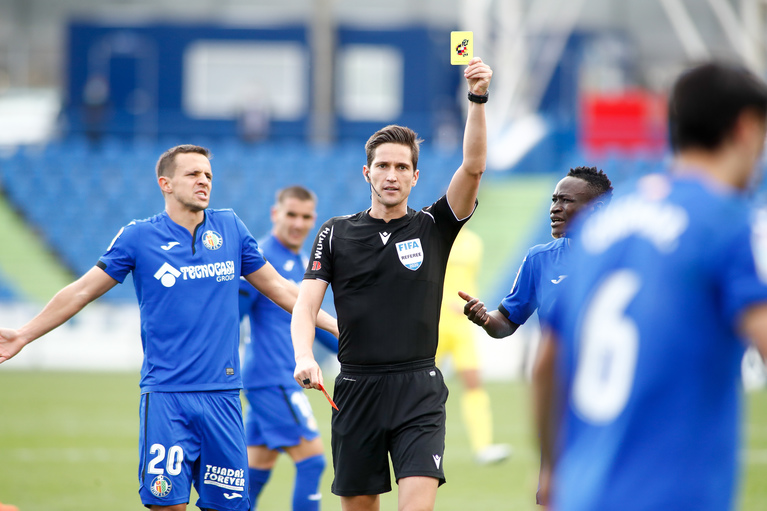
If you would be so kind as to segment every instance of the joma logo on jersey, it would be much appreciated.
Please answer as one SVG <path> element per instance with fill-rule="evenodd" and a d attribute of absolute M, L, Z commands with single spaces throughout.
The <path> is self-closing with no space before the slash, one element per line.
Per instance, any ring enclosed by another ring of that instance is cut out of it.
<path fill-rule="evenodd" d="M 422 245 L 419 238 L 415 238 L 407 241 L 396 243 L 397 254 L 401 263 L 407 268 L 414 271 L 420 267 L 423 261 L 423 254 Z"/>
<path fill-rule="evenodd" d="M 235 271 L 235 266 L 233 261 L 220 262 L 203 265 L 184 266 L 177 269 L 166 262 L 158 270 L 153 276 L 160 281 L 162 285 L 169 288 L 173 286 L 178 278 L 183 275 L 183 280 L 199 279 L 206 278 L 215 277 L 217 282 L 229 281 L 234 279 Z"/>

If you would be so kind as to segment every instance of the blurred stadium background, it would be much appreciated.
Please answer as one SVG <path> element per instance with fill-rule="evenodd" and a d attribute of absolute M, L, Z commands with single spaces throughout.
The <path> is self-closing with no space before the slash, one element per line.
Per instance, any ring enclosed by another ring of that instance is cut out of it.
<path fill-rule="evenodd" d="M 662 169 L 667 156 L 665 94 L 676 74 L 691 62 L 713 56 L 745 63 L 762 77 L 767 76 L 767 0 L 391 0 L 384 2 L 345 0 L 4 0 L 0 3 L 0 193 L 0 325 L 19 326 L 60 288 L 92 267 L 122 225 L 158 213 L 164 205 L 154 177 L 154 163 L 163 150 L 179 143 L 198 143 L 212 149 L 215 180 L 212 207 L 233 207 L 258 238 L 269 230 L 268 209 L 278 188 L 298 182 L 314 189 L 319 197 L 319 219 L 359 211 L 369 205 L 369 191 L 361 176 L 366 138 L 383 124 L 410 125 L 426 140 L 420 161 L 421 181 L 410 199 L 413 207 L 425 206 L 442 193 L 459 162 L 466 95 L 460 68 L 449 65 L 450 30 L 474 30 L 474 51 L 495 69 L 489 106 L 489 162 L 478 211 L 469 225 L 484 238 L 486 252 L 480 285 L 482 299 L 492 306 L 507 292 L 526 248 L 548 240 L 548 201 L 555 183 L 572 166 L 593 164 L 606 171 L 617 187 L 645 173 Z M 137 310 L 132 284 L 127 280 L 41 343 L 34 344 L 0 370 L 76 369 L 137 371 L 141 361 Z M 491 380 L 523 379 L 537 334 L 534 320 L 509 343 L 480 339 L 486 377 Z M 748 388 L 761 388 L 767 378 L 763 365 L 753 357 L 746 363 Z M 762 187 L 753 195 L 756 207 L 764 204 Z"/>
<path fill-rule="evenodd" d="M 364 209 L 369 203 L 368 190 L 360 174 L 364 159 L 363 143 L 374 130 L 388 123 L 408 124 L 426 140 L 420 162 L 421 182 L 410 203 L 421 208 L 442 193 L 459 160 L 466 90 L 459 67 L 449 66 L 449 31 L 474 30 L 474 50 L 495 68 L 488 116 L 490 132 L 489 168 L 472 227 L 483 237 L 487 250 L 479 288 L 486 303 L 496 304 L 509 288 L 526 247 L 548 240 L 547 201 L 557 179 L 572 165 L 595 165 L 605 170 L 616 185 L 662 167 L 666 154 L 665 93 L 676 73 L 691 61 L 713 56 L 743 62 L 765 77 L 767 4 L 764 0 L 392 0 L 384 3 L 347 0 L 186 0 L 5 0 L 0 5 L 0 213 L 5 243 L 0 255 L 0 324 L 20 324 L 58 289 L 90 268 L 123 224 L 158 213 L 163 204 L 153 176 L 153 164 L 164 149 L 179 143 L 196 143 L 212 148 L 216 185 L 211 206 L 234 208 L 257 237 L 269 229 L 267 210 L 278 187 L 300 182 L 318 192 L 320 219 Z M 125 282 L 70 325 L 54 334 L 63 341 L 32 346 L 36 353 L 13 361 L 8 367 L 138 368 L 135 301 L 131 282 Z M 481 341 L 489 378 L 515 378 L 523 372 L 526 342 L 488 343 Z M 535 339 L 535 328 L 526 328 L 519 337 Z"/>

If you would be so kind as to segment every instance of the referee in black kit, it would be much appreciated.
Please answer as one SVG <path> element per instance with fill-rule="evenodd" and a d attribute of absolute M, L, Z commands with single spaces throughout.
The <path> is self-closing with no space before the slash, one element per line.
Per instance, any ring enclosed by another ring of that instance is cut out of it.
<path fill-rule="evenodd" d="M 305 388 L 318 388 L 323 382 L 321 371 L 312 354 L 315 320 L 328 285 L 332 285 L 340 332 L 338 357 L 342 367 L 333 392 L 339 409 L 332 414 L 332 449 L 335 477 L 331 491 L 340 496 L 343 511 L 379 510 L 379 494 L 391 491 L 388 458 L 390 452 L 399 489 L 399 509 L 433 510 L 438 486 L 445 482 L 442 459 L 445 445 L 445 405 L 448 393 L 441 374 L 434 364 L 445 271 L 450 249 L 460 229 L 474 212 L 480 180 L 485 169 L 487 151 L 485 106 L 492 70 L 478 58 L 473 58 L 465 70 L 470 99 L 463 143 L 463 162 L 453 176 L 445 195 L 419 212 L 407 207 L 408 196 L 420 177 L 417 166 L 420 140 L 410 128 L 389 125 L 375 133 L 366 143 L 367 165 L 363 166 L 363 176 L 371 187 L 371 209 L 352 215 L 332 218 L 320 228 L 294 310 L 291 327 L 296 359 L 295 379 Z"/>

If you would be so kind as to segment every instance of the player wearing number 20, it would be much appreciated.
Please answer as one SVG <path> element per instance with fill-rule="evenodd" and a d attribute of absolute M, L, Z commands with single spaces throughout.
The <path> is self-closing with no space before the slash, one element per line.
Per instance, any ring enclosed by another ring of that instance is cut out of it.
<path fill-rule="evenodd" d="M 240 276 L 287 311 L 292 310 L 299 289 L 279 274 L 260 254 L 256 241 L 232 210 L 208 210 L 213 174 L 207 148 L 184 144 L 165 151 L 156 165 L 157 181 L 165 201 L 165 211 L 149 219 L 132 222 L 121 229 L 95 267 L 56 294 L 41 313 L 17 330 L 0 328 L 0 364 L 16 355 L 24 346 L 64 323 L 131 273 L 139 305 L 144 358 L 141 373 L 139 492 L 143 505 L 155 511 L 185 511 L 193 483 L 199 494 L 198 508 L 220 511 L 245 511 L 249 509 L 246 449 L 239 393 L 242 383 L 239 364 L 238 293 Z M 335 320 L 321 311 L 317 324 L 336 335 Z"/>
<path fill-rule="evenodd" d="M 742 192 L 750 187 L 764 146 L 767 105 L 767 87 L 744 68 L 710 62 L 685 72 L 675 83 L 668 107 L 674 162 L 669 175 L 651 175 L 640 179 L 632 193 L 614 199 L 612 205 L 587 217 L 574 231 L 570 262 L 579 269 L 564 284 L 552 313 L 544 320 L 550 324 L 534 374 L 536 409 L 545 461 L 554 471 L 544 488 L 556 510 L 636 510 L 665 509 L 707 511 L 732 509 L 735 500 L 740 402 L 739 368 L 745 345 L 740 336 L 751 339 L 763 354 L 767 354 L 767 257 L 764 230 L 750 226 L 748 205 Z"/>

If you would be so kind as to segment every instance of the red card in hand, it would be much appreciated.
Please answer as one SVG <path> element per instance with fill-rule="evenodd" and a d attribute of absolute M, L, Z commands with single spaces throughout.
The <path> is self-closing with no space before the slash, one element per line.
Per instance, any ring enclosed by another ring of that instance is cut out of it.
<path fill-rule="evenodd" d="M 334 402 L 333 400 L 327 392 L 322 384 L 319 384 L 319 388 L 325 396 L 330 404 L 331 404 L 331 406 L 337 410 L 339 410 L 337 406 Z"/>

